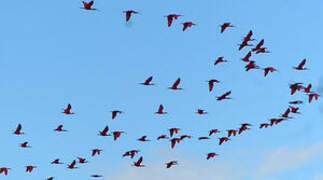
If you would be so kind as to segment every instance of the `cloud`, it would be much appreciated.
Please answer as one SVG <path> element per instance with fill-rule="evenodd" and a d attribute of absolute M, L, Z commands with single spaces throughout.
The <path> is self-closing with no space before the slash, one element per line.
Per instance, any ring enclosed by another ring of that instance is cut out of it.
<path fill-rule="evenodd" d="M 130 166 L 129 163 L 125 164 L 108 179 L 113 180 L 130 180 L 134 179 L 147 180 L 155 179 L 153 180 L 197 180 L 208 180 L 212 179 L 221 180 L 239 180 L 243 179 L 254 180 L 273 180 L 275 176 L 285 172 L 288 170 L 302 167 L 314 159 L 323 158 L 323 142 L 322 142 L 306 146 L 294 147 L 281 147 L 273 149 L 254 149 L 249 151 L 250 157 L 240 159 L 242 154 L 238 151 L 244 151 L 239 149 L 231 153 L 231 158 L 225 158 L 219 157 L 208 161 L 204 159 L 198 158 L 180 153 L 174 153 L 164 149 L 160 150 L 156 150 L 153 154 L 155 155 L 159 154 L 162 159 L 173 160 L 178 160 L 179 164 L 169 169 L 166 169 L 164 164 L 160 162 L 166 161 L 161 159 L 149 160 L 143 161 L 143 163 L 148 166 L 144 168 L 135 168 Z M 320 174 L 312 180 L 318 180 L 321 176 Z M 309 179 L 312 178 L 309 174 Z"/>

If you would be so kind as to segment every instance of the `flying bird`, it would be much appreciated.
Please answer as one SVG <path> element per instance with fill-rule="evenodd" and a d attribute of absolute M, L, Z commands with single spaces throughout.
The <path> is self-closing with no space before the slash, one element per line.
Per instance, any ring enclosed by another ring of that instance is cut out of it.
<path fill-rule="evenodd" d="M 272 53 L 266 49 L 268 48 L 263 47 L 265 48 L 261 48 L 256 51 L 256 54 L 263 53 Z"/>
<path fill-rule="evenodd" d="M 246 56 L 241 59 L 241 60 L 245 62 L 249 62 L 250 61 L 249 58 L 250 58 L 252 54 L 251 51 L 249 51 Z"/>
<path fill-rule="evenodd" d="M 94 8 L 92 8 L 93 3 L 94 5 L 94 1 L 87 2 L 83 1 L 82 0 L 83 5 L 84 6 L 80 8 L 82 9 L 89 10 L 98 10 Z"/>
<path fill-rule="evenodd" d="M 186 27 L 191 27 L 195 25 L 197 25 L 192 22 L 185 22 L 181 24 L 183 24 L 183 29 L 182 30 L 184 31 L 188 28 Z"/>
<path fill-rule="evenodd" d="M 289 106 L 291 114 L 292 113 L 300 114 L 300 112 L 298 112 L 299 108 L 298 107 L 290 106 Z"/>
<path fill-rule="evenodd" d="M 77 157 L 78 161 L 78 163 L 83 164 L 87 163 L 89 162 L 85 160 L 87 159 L 81 157 Z"/>
<path fill-rule="evenodd" d="M 174 165 L 177 165 L 179 163 L 176 161 L 171 161 L 167 163 L 166 164 L 166 168 L 169 168 Z"/>
<path fill-rule="evenodd" d="M 225 61 L 223 56 L 221 56 L 219 57 L 215 60 L 214 65 L 217 65 L 219 63 L 228 62 L 226 59 Z"/>
<path fill-rule="evenodd" d="M 304 87 L 300 84 L 304 84 L 302 83 L 293 83 L 295 84 L 290 84 L 289 87 L 291 90 L 291 95 L 292 95 L 298 90 L 299 91 Z"/>
<path fill-rule="evenodd" d="M 121 135 L 121 134 L 126 132 L 123 131 L 113 131 L 112 134 L 113 132 L 114 141 L 118 139 Z"/>
<path fill-rule="evenodd" d="M 59 159 L 55 159 L 55 160 L 50 163 L 53 164 L 64 164 L 58 160 L 61 160 Z"/>
<path fill-rule="evenodd" d="M 157 140 L 164 139 L 170 139 L 166 136 L 168 135 L 161 135 L 157 137 Z"/>
<path fill-rule="evenodd" d="M 303 87 L 305 93 L 310 93 L 311 91 L 310 90 L 312 86 L 311 84 L 307 84 L 309 85 L 307 87 Z"/>
<path fill-rule="evenodd" d="M 106 125 L 105 127 L 101 132 L 100 130 L 98 135 L 101 136 L 110 136 L 112 135 L 108 134 L 107 133 L 109 129 L 108 125 L 107 127 Z"/>
<path fill-rule="evenodd" d="M 31 148 L 31 146 L 28 146 L 28 142 L 24 142 L 20 144 L 20 147 L 25 148 Z"/>
<path fill-rule="evenodd" d="M 150 141 L 152 141 L 147 139 L 146 140 L 147 136 L 143 136 L 140 138 L 136 140 L 144 142 Z"/>
<path fill-rule="evenodd" d="M 264 76 L 266 77 L 269 72 L 273 72 L 278 70 L 272 67 L 265 67 L 267 68 L 263 68 L 264 72 Z"/>
<path fill-rule="evenodd" d="M 128 151 L 123 154 L 122 157 L 130 156 L 132 160 L 136 154 L 140 152 L 139 150 L 130 150 L 132 151 Z"/>
<path fill-rule="evenodd" d="M 140 83 L 140 84 L 148 86 L 151 85 L 155 85 L 153 83 L 149 83 L 152 81 L 153 77 L 154 76 L 152 76 L 148 77 L 145 81 L 146 82 Z"/>
<path fill-rule="evenodd" d="M 220 101 L 224 99 L 230 99 L 232 98 L 226 96 L 229 96 L 231 93 L 231 91 L 229 91 L 227 92 L 222 95 L 218 97 L 217 98 L 218 101 Z"/>
<path fill-rule="evenodd" d="M 117 110 L 113 110 L 115 111 L 109 111 L 112 112 L 112 119 L 115 119 L 118 113 L 120 114 L 124 112 Z"/>
<path fill-rule="evenodd" d="M 141 164 L 143 160 L 143 159 L 142 155 L 136 162 L 133 162 L 133 166 L 140 167 L 144 167 L 146 166 Z"/>
<path fill-rule="evenodd" d="M 320 95 L 316 93 L 310 93 L 309 95 L 308 93 L 309 101 L 310 104 L 314 96 L 315 100 L 317 100 Z"/>
<path fill-rule="evenodd" d="M 210 152 L 212 153 L 208 153 L 206 159 L 209 160 L 211 158 L 215 158 L 213 157 L 220 155 L 214 152 Z"/>
<path fill-rule="evenodd" d="M 71 104 L 68 104 L 66 109 L 65 110 L 64 108 L 62 113 L 70 115 L 68 114 L 75 114 L 75 113 L 70 111 L 72 107 Z"/>
<path fill-rule="evenodd" d="M 219 139 L 219 145 L 221 145 L 225 140 L 225 142 L 229 140 L 232 140 L 227 137 L 222 137 L 220 138 Z"/>
<path fill-rule="evenodd" d="M 73 160 L 72 163 L 67 166 L 67 168 L 71 169 L 75 169 L 79 167 L 75 167 L 76 163 L 76 160 Z"/>
<path fill-rule="evenodd" d="M 210 135 L 215 134 L 221 132 L 217 129 L 211 129 L 209 132 L 209 136 L 212 136 Z"/>
<path fill-rule="evenodd" d="M 101 149 L 93 149 L 92 152 L 92 156 L 95 156 L 96 154 L 100 155 L 101 151 L 104 151 Z"/>
<path fill-rule="evenodd" d="M 223 23 L 221 26 L 220 24 L 221 28 L 221 33 L 223 33 L 227 27 L 236 27 L 234 26 L 229 22 L 227 22 Z"/>
<path fill-rule="evenodd" d="M 252 52 L 258 51 L 264 43 L 264 39 L 262 39 L 256 46 L 255 48 L 252 48 Z"/>
<path fill-rule="evenodd" d="M 171 144 L 171 148 L 174 148 L 176 143 L 180 143 L 181 139 L 179 138 L 172 138 L 171 140 L 170 138 Z"/>
<path fill-rule="evenodd" d="M 3 173 L 5 174 L 3 175 L 8 175 L 8 170 L 12 169 L 11 168 L 3 167 L 1 168 L 0 169 L 0 174 Z"/>
<path fill-rule="evenodd" d="M 306 61 L 306 59 L 303 59 L 299 65 L 295 67 L 293 67 L 294 69 L 299 70 L 307 70 L 307 68 L 302 67 L 305 65 Z"/>
<path fill-rule="evenodd" d="M 139 12 L 132 10 L 126 10 L 128 11 L 123 11 L 123 13 L 126 13 L 126 21 L 127 23 L 130 19 L 132 14 L 139 14 Z"/>
<path fill-rule="evenodd" d="M 260 67 L 255 64 L 255 61 L 249 61 L 249 62 L 245 67 L 246 70 L 244 71 L 249 71 L 251 69 L 259 69 Z"/>
<path fill-rule="evenodd" d="M 203 114 L 207 114 L 207 112 L 206 111 L 202 109 L 198 109 L 196 113 L 202 115 Z"/>
<path fill-rule="evenodd" d="M 94 174 L 90 176 L 96 178 L 103 177 L 102 175 Z"/>
<path fill-rule="evenodd" d="M 180 129 L 178 128 L 171 128 L 169 129 L 170 135 L 171 138 L 175 132 L 176 135 Z"/>
<path fill-rule="evenodd" d="M 228 131 L 227 129 L 228 135 L 229 138 L 231 135 L 236 136 L 236 134 L 237 130 L 232 129 L 229 129 Z"/>
<path fill-rule="evenodd" d="M 254 46 L 252 44 L 248 44 L 248 41 L 244 41 L 240 44 L 238 44 L 239 46 L 239 51 L 245 47 L 248 46 Z"/>
<path fill-rule="evenodd" d="M 303 104 L 303 101 L 298 100 L 296 101 L 290 101 L 289 104 L 295 104 L 293 105 Z"/>
<path fill-rule="evenodd" d="M 54 131 L 61 132 L 65 132 L 68 131 L 63 129 L 63 125 L 59 125 L 55 130 L 54 128 Z"/>
<path fill-rule="evenodd" d="M 19 135 L 25 134 L 22 132 L 21 133 L 22 125 L 20 124 L 19 123 L 15 131 L 14 130 L 14 134 Z"/>
<path fill-rule="evenodd" d="M 173 14 L 169 14 L 169 15 L 163 17 L 167 17 L 168 25 L 169 28 L 172 24 L 174 18 L 176 21 L 178 18 L 179 17 L 184 15 Z"/>
<path fill-rule="evenodd" d="M 199 137 L 198 140 L 204 140 L 211 139 L 209 137 Z"/>
<path fill-rule="evenodd" d="M 264 127 L 266 128 L 270 125 L 267 123 L 262 123 L 262 125 L 261 123 L 259 127 L 260 129 Z"/>
<path fill-rule="evenodd" d="M 160 104 L 160 105 L 157 112 L 154 113 L 159 114 L 166 114 L 168 113 L 163 111 L 164 108 L 162 104 Z"/>
<path fill-rule="evenodd" d="M 27 165 L 29 166 L 25 166 L 26 168 L 26 172 L 31 172 L 35 169 L 33 168 L 36 168 L 36 166 Z"/>
<path fill-rule="evenodd" d="M 167 88 L 169 89 L 176 90 L 180 90 L 183 88 L 178 88 L 178 86 L 181 80 L 182 79 L 178 78 L 171 87 Z"/>
<path fill-rule="evenodd" d="M 207 81 L 209 86 L 209 91 L 210 93 L 213 89 L 215 83 L 219 83 L 221 82 L 215 79 L 212 79 Z"/>

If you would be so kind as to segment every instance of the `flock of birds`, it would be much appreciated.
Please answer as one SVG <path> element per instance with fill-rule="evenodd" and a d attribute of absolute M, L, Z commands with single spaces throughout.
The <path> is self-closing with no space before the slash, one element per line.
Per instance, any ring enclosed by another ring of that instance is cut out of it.
<path fill-rule="evenodd" d="M 255 64 L 257 63 L 249 58 L 254 54 L 265 53 L 270 53 L 264 45 L 264 38 L 259 43 L 246 54 L 241 60 L 242 61 L 247 63 L 245 66 L 245 71 L 248 71 L 252 69 L 263 69 L 265 77 L 270 73 L 278 70 L 272 66 L 262 68 Z M 267 122 L 261 123 L 259 126 L 260 129 L 270 127 L 292 118 L 289 113 L 299 114 L 299 107 L 295 107 L 298 105 L 303 104 L 303 101 L 298 100 L 294 101 L 290 101 L 287 109 L 280 115 L 271 119 Z M 168 131 L 156 138 L 156 140 L 164 140 L 168 139 L 170 143 L 170 148 L 175 148 L 175 145 L 181 142 L 185 139 L 192 139 L 191 135 L 184 134 L 178 135 L 181 129 L 177 127 L 171 127 Z M 298 91 L 303 91 L 308 97 L 308 102 L 311 103 L 313 99 L 317 100 L 319 96 L 318 93 L 311 91 L 312 86 L 310 83 L 306 86 L 302 83 L 294 83 L 289 85 L 292 95 Z M 254 125 L 247 123 L 242 123 L 238 129 L 227 129 L 226 132 L 227 132 L 226 136 L 220 137 L 218 144 L 221 145 L 225 142 L 229 141 L 234 136 L 239 135 L 245 131 L 250 129 L 250 127 Z M 109 133 L 109 127 L 105 126 L 102 131 L 99 131 L 98 136 L 112 136 L 114 141 L 118 140 L 125 132 L 116 130 Z M 250 30 L 239 45 L 238 49 L 239 51 L 248 46 L 254 46 L 251 44 L 247 44 L 251 41 L 256 41 L 252 38 L 253 32 Z M 77 164 L 84 164 L 88 163 L 87 159 L 83 157 L 78 157 L 70 163 L 67 164 L 67 168 L 72 169 L 80 168 L 75 165 Z M 221 132 L 219 129 L 210 129 L 207 136 L 198 137 L 198 140 L 208 140 L 213 136 Z M 133 149 L 123 153 L 121 157 L 130 157 L 132 160 L 141 150 Z M 166 16 L 168 27 L 172 25 L 172 21 L 183 15 L 174 14 L 170 14 Z M 223 94 L 216 97 L 217 101 L 227 100 L 232 99 L 229 97 L 232 91 L 228 91 Z M 173 90 L 183 90 L 179 86 L 182 79 L 178 78 L 168 89 Z M 292 68 L 299 71 L 307 70 L 305 66 L 306 60 L 305 58 L 296 66 Z M 86 2 L 82 1 L 83 5 L 82 9 L 89 10 L 96 10 L 98 9 L 92 8 L 94 1 Z M 132 166 L 139 167 L 146 167 L 143 163 L 143 156 L 140 156 L 137 160 L 132 163 Z M 212 91 L 216 83 L 221 82 L 216 79 L 211 79 L 207 81 L 208 83 L 208 87 L 210 92 Z M 145 81 L 139 84 L 146 86 L 151 86 L 155 84 L 152 81 L 154 76 L 149 76 Z M 133 14 L 138 14 L 138 12 L 133 10 L 129 10 L 127 11 L 123 11 L 126 15 L 126 21 L 128 22 Z M 226 22 L 221 25 L 220 33 L 224 33 L 227 28 L 234 27 L 231 23 Z M 73 116 L 74 112 L 71 112 L 72 107 L 69 103 L 66 108 L 64 108 L 62 113 Z M 219 64 L 229 62 L 222 56 L 215 59 L 214 66 Z M 124 112 L 120 110 L 111 110 L 112 119 L 114 119 Z M 37 166 L 29 164 L 25 166 L 25 171 L 30 173 L 34 171 Z M 23 135 L 22 126 L 23 125 L 19 124 L 13 133 L 16 135 Z M 188 21 L 183 23 L 183 31 L 195 25 L 193 22 Z M 166 168 L 170 168 L 179 163 L 175 160 L 164 163 Z M 164 111 L 164 106 L 161 104 L 155 113 L 160 115 L 168 113 Z M 10 168 L 8 167 L 0 167 L 0 174 L 8 175 Z M 210 152 L 206 156 L 206 161 L 219 155 L 215 152 Z M 103 150 L 101 149 L 93 149 L 91 155 L 92 156 L 100 155 Z M 54 131 L 58 133 L 66 132 L 67 130 L 63 129 L 63 125 L 59 125 Z M 148 142 L 152 140 L 147 138 L 146 134 L 136 140 L 143 142 Z M 54 165 L 65 164 L 58 158 L 49 163 Z M 20 144 L 20 148 L 31 148 L 27 141 Z M 200 115 L 207 114 L 205 110 L 201 109 L 197 109 L 196 113 Z M 90 177 L 97 178 L 103 177 L 103 175 L 93 174 Z M 53 180 L 55 177 L 48 177 L 47 180 Z"/>

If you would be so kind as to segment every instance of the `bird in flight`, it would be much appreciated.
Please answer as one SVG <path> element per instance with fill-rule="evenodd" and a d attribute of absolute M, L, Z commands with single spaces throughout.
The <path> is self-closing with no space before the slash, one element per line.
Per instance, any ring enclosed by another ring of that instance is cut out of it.
<path fill-rule="evenodd" d="M 182 23 L 183 25 L 183 29 L 182 30 L 184 31 L 188 28 L 186 27 L 191 27 L 197 25 L 195 24 L 194 23 L 189 21 L 190 22 L 186 22 Z"/>
<path fill-rule="evenodd" d="M 25 166 L 26 168 L 26 172 L 31 172 L 35 169 L 33 168 L 36 168 L 36 166 L 27 165 L 29 166 Z"/>
<path fill-rule="evenodd" d="M 273 72 L 278 70 L 272 67 L 265 67 L 267 68 L 263 68 L 264 72 L 264 76 L 266 77 L 269 72 Z"/>
<path fill-rule="evenodd" d="M 145 81 L 146 82 L 140 83 L 140 84 L 148 86 L 151 85 L 155 85 L 153 83 L 149 83 L 152 81 L 153 77 L 154 76 L 152 76 L 148 77 Z"/>
<path fill-rule="evenodd" d="M 134 161 L 132 165 L 138 167 L 144 167 L 146 166 L 141 164 L 143 160 L 143 159 L 142 155 L 135 163 Z"/>
<path fill-rule="evenodd" d="M 8 175 L 8 170 L 12 169 L 11 168 L 3 167 L 1 168 L 0 169 L 0 174 L 3 173 L 5 174 L 3 175 Z"/>
<path fill-rule="evenodd" d="M 157 112 L 154 113 L 159 114 L 166 114 L 168 113 L 163 111 L 164 108 L 162 104 L 160 104 L 160 105 Z"/>
<path fill-rule="evenodd" d="M 224 99 L 230 99 L 232 98 L 226 96 L 229 96 L 231 93 L 231 91 L 229 91 L 227 92 L 222 95 L 218 97 L 217 98 L 218 101 L 220 101 Z"/>
<path fill-rule="evenodd" d="M 22 126 L 21 124 L 20 124 L 19 123 L 15 131 L 14 132 L 15 135 L 21 135 L 25 133 L 21 132 Z"/>
<path fill-rule="evenodd" d="M 61 132 L 65 132 L 68 131 L 63 129 L 63 125 L 59 125 L 55 130 L 54 128 L 54 131 Z"/>
<path fill-rule="evenodd" d="M 83 5 L 84 6 L 80 8 L 82 9 L 89 10 L 98 10 L 94 8 L 92 8 L 93 3 L 94 5 L 94 1 L 87 2 L 83 1 L 82 0 Z"/>
<path fill-rule="evenodd" d="M 223 56 L 221 56 L 219 57 L 215 60 L 214 65 L 217 65 L 219 63 L 228 62 L 226 59 L 225 61 Z"/>
<path fill-rule="evenodd" d="M 101 136 L 110 136 L 112 135 L 108 134 L 107 133 L 109 129 L 108 125 L 107 127 L 106 125 L 105 127 L 101 132 L 100 130 L 98 135 Z"/>
<path fill-rule="evenodd" d="M 173 84 L 172 86 L 167 89 L 178 90 L 182 90 L 182 88 L 178 88 L 178 86 L 180 83 L 181 79 L 179 77 Z"/>
<path fill-rule="evenodd" d="M 64 108 L 62 113 L 67 114 L 75 114 L 75 113 L 70 111 L 72 107 L 71 104 L 68 104 L 66 109 L 65 110 Z"/>
<path fill-rule="evenodd" d="M 126 10 L 128 11 L 123 11 L 123 13 L 126 13 L 126 21 L 127 23 L 130 19 L 132 14 L 139 14 L 139 12 L 132 10 Z"/>
<path fill-rule="evenodd" d="M 293 68 L 297 70 L 307 70 L 307 68 L 304 68 L 305 62 L 306 64 L 306 59 L 303 59 L 300 64 L 297 65 L 299 66 L 293 67 Z"/>
<path fill-rule="evenodd" d="M 184 15 L 173 14 L 169 14 L 169 15 L 163 17 L 167 17 L 168 25 L 169 28 L 172 24 L 174 18 L 176 21 L 178 18 L 179 17 Z"/>
<path fill-rule="evenodd" d="M 208 153 L 206 159 L 209 160 L 211 158 L 215 158 L 213 157 L 220 155 L 214 152 L 210 152 L 212 153 Z"/>
<path fill-rule="evenodd" d="M 221 82 L 215 79 L 212 79 L 207 81 L 209 86 L 209 91 L 210 93 L 213 89 L 215 83 L 219 83 Z"/>
<path fill-rule="evenodd" d="M 124 113 L 122 111 L 118 110 L 109 111 L 112 113 L 112 119 L 115 119 L 118 113 L 120 114 Z"/>
<path fill-rule="evenodd" d="M 166 168 L 169 168 L 174 165 L 177 165 L 179 163 L 176 161 L 171 161 L 167 163 L 166 164 Z"/>
<path fill-rule="evenodd" d="M 220 24 L 221 28 L 221 33 L 223 33 L 227 27 L 236 27 L 234 26 L 229 22 L 227 22 L 223 23 L 221 26 Z"/>

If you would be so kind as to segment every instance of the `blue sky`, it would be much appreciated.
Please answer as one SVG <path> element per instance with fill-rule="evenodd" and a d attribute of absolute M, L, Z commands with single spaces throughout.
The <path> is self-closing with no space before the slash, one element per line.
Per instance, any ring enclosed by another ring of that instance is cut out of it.
<path fill-rule="evenodd" d="M 314 91 L 319 89 L 322 72 L 321 52 L 322 2 L 316 1 L 246 1 L 169 1 L 95 1 L 94 7 L 101 11 L 87 11 L 80 9 L 82 1 L 0 1 L 0 12 L 2 19 L 0 50 L 0 69 L 2 97 L 0 103 L 0 135 L 2 142 L 0 157 L 0 165 L 13 168 L 5 179 L 11 180 L 22 179 L 27 180 L 42 179 L 53 176 L 57 179 L 88 179 L 90 174 L 104 174 L 106 179 L 121 179 L 129 173 L 131 177 L 146 179 L 166 173 L 162 164 L 174 158 L 181 163 L 169 173 L 183 180 L 189 174 L 185 167 L 189 167 L 204 180 L 208 177 L 204 170 L 189 165 L 191 160 L 203 166 L 218 168 L 217 164 L 237 172 L 261 172 L 256 168 L 264 166 L 264 173 L 254 176 L 250 173 L 238 173 L 235 178 L 220 172 L 231 172 L 222 170 L 209 176 L 226 179 L 288 179 L 313 179 L 323 176 L 321 162 L 323 157 L 316 149 L 323 149 L 321 133 L 322 119 L 320 101 L 300 106 L 301 115 L 296 115 L 294 119 L 271 128 L 260 130 L 256 127 L 219 147 L 217 136 L 208 141 L 197 141 L 196 137 L 205 136 L 212 127 L 224 130 L 239 127 L 240 123 L 248 122 L 257 125 L 279 115 L 285 111 L 290 100 L 307 100 L 306 96 L 299 92 L 290 97 L 289 83 L 297 82 L 312 83 Z M 264 45 L 273 53 L 251 56 L 261 66 L 273 66 L 279 70 L 263 78 L 263 71 L 257 70 L 244 71 L 244 64 L 240 59 L 249 51 L 245 49 L 238 51 L 237 43 L 252 29 L 257 40 L 265 39 Z M 142 143 L 135 140 L 145 134 L 153 140 L 172 126 L 182 128 L 181 133 L 192 135 L 193 139 L 184 141 L 171 151 L 167 141 Z M 147 169 L 135 169 L 129 165 L 133 161 L 121 158 L 122 153 L 132 149 L 141 149 Z M 56 167 L 49 164 L 58 157 L 65 163 L 69 163 L 78 156 L 89 158 L 90 163 L 75 170 L 68 170 L 65 165 Z M 110 137 L 98 137 L 96 133 L 107 125 L 113 130 L 123 130 L 128 133 L 115 142 Z M 271 170 L 275 160 L 292 153 L 301 160 L 285 159 L 287 165 L 280 170 Z M 167 27 L 166 15 L 172 13 L 184 14 L 171 27 Z M 133 16 L 131 22 L 126 24 L 123 10 L 135 9 L 141 13 Z M 215 78 L 222 82 L 209 94 L 206 80 Z M 293 69 L 305 57 L 309 71 L 298 72 Z M 215 97 L 232 89 L 231 100 L 217 102 Z M 182 91 L 172 91 L 167 89 L 180 76 Z M 22 124 L 26 135 L 17 137 L 12 134 L 18 123 Z M 138 84 L 153 75 L 156 86 L 144 87 Z M 206 162 L 204 154 L 214 151 L 220 154 L 214 161 Z M 230 22 L 236 26 L 220 34 L 219 24 Z M 181 22 L 190 21 L 198 24 L 182 33 Z M 69 102 L 75 115 L 67 116 L 60 112 Z M 101 156 L 90 158 L 90 150 L 101 147 L 104 151 Z M 51 130 L 62 124 L 70 132 L 58 134 Z M 214 60 L 219 56 L 223 56 L 230 62 L 213 66 Z M 154 114 L 162 103 L 169 114 L 161 116 Z M 112 121 L 110 110 L 119 109 L 125 112 Z M 39 167 L 31 174 L 25 173 L 24 166 L 32 164 Z M 18 144 L 29 140 L 32 149 L 20 149 Z M 199 108 L 205 109 L 209 114 L 201 116 L 194 113 Z M 176 168 L 182 168 L 182 174 L 176 174 Z M 306 152 L 313 152 L 314 156 L 305 156 Z M 150 167 L 157 169 L 148 173 Z"/>

